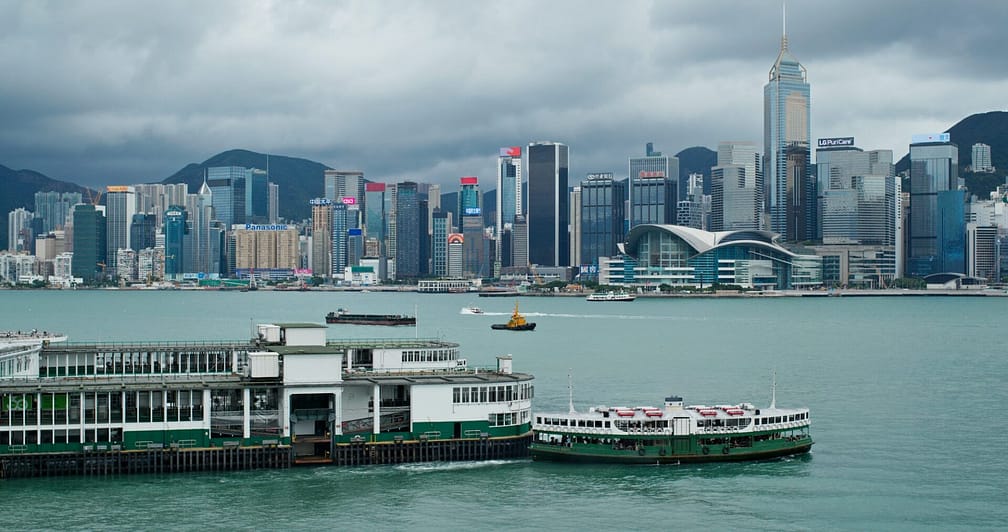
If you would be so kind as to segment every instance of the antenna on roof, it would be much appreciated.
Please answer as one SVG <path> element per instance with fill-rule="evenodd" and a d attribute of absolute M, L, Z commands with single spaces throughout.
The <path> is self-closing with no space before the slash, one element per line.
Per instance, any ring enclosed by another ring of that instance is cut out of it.
<path fill-rule="evenodd" d="M 573 402 L 573 390 L 571 373 L 572 369 L 569 369 L 568 378 L 569 400 L 569 413 L 576 413 Z"/>

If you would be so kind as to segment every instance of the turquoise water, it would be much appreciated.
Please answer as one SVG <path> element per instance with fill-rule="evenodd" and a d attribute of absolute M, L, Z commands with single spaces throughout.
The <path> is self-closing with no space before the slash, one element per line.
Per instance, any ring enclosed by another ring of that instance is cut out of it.
<path fill-rule="evenodd" d="M 518 461 L 342 468 L 94 479 L 38 479 L 0 482 L 0 511 L 7 529 L 89 528 L 96 529 L 176 528 L 181 529 L 339 528 L 648 529 L 888 530 L 1008 528 L 1005 403 L 1008 368 L 1005 333 L 1008 301 L 1000 298 L 898 298 L 639 299 L 632 303 L 589 303 L 580 298 L 520 298 L 521 311 L 539 326 L 533 333 L 490 331 L 489 324 L 506 320 L 515 300 L 472 296 L 368 293 L 180 292 L 53 292 L 1 291 L 0 329 L 56 330 L 69 334 L 72 340 L 245 339 L 253 321 L 321 321 L 325 313 L 342 306 L 358 312 L 419 313 L 419 335 L 459 341 L 470 365 L 493 366 L 497 354 L 512 353 L 516 370 L 536 374 L 536 410 L 566 410 L 568 373 L 573 377 L 575 406 L 660 404 L 665 394 L 682 394 L 688 403 L 770 403 L 770 371 L 777 372 L 777 404 L 811 407 L 815 447 L 807 457 L 758 463 L 655 467 L 569 466 Z M 415 329 L 339 325 L 329 327 L 330 337 L 414 336 Z M 487 315 L 462 315 L 462 306 L 481 305 Z"/>

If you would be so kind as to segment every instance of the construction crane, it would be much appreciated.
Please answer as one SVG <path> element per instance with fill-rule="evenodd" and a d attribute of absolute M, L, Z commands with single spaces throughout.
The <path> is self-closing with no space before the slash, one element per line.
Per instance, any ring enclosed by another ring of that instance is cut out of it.
<path fill-rule="evenodd" d="M 89 204 L 95 206 L 99 205 L 104 191 L 98 190 L 96 195 L 93 195 L 91 189 L 86 189 L 87 191 Z"/>

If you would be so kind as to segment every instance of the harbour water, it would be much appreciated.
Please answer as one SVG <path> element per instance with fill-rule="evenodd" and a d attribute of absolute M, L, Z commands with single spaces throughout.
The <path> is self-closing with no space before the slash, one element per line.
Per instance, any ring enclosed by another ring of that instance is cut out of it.
<path fill-rule="evenodd" d="M 561 465 L 515 461 L 342 468 L 327 467 L 223 474 L 37 479 L 0 482 L 0 511 L 6 529 L 128 529 L 164 527 L 179 529 L 479 528 L 506 529 L 753 529 L 786 530 L 1003 529 L 1008 527 L 1008 446 L 1006 333 L 1008 307 L 1002 298 L 912 297 L 852 298 L 643 299 L 630 303 L 593 303 L 580 298 L 521 297 L 520 311 L 539 324 L 534 332 L 490 331 L 490 324 L 507 319 L 514 299 L 406 293 L 135 291 L 1 291 L 0 329 L 59 331 L 73 340 L 246 339 L 253 322 L 323 321 L 325 313 L 341 307 L 357 312 L 418 314 L 418 328 L 330 325 L 329 337 L 437 337 L 459 342 L 470 365 L 493 366 L 497 354 L 513 354 L 515 370 L 536 375 L 536 410 L 567 410 L 570 373 L 576 409 L 597 405 L 659 405 L 667 394 L 681 394 L 688 403 L 770 403 L 771 371 L 777 371 L 777 405 L 811 407 L 815 445 L 809 456 L 759 463 L 648 467 Z M 484 315 L 461 314 L 462 307 L 482 306 Z"/>

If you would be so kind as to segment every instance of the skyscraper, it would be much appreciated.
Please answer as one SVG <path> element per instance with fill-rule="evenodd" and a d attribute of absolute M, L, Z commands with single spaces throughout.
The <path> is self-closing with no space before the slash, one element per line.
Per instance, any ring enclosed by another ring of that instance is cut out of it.
<path fill-rule="evenodd" d="M 728 141 L 719 143 L 718 149 L 717 166 L 711 168 L 711 231 L 745 230 L 760 229 L 760 223 L 762 207 L 762 175 L 759 155 L 754 144 L 747 142 Z"/>
<path fill-rule="evenodd" d="M 538 142 L 528 145 L 528 213 L 527 217 L 528 229 L 528 261 L 532 264 L 547 266 L 569 266 L 569 235 L 568 231 L 569 203 L 568 185 L 569 149 L 565 144 L 553 142 Z M 520 265 L 516 256 L 516 265 Z"/>
<path fill-rule="evenodd" d="M 767 181 L 765 203 L 770 219 L 770 230 L 780 234 L 786 241 L 799 241 L 815 238 L 816 231 L 815 184 L 810 175 L 810 89 L 805 68 L 789 51 L 786 30 L 782 34 L 780 52 L 769 73 L 769 80 L 764 89 L 764 167 Z"/>
<path fill-rule="evenodd" d="M 148 248 L 153 248 L 156 244 L 157 222 L 157 215 L 142 213 L 133 215 L 130 226 L 130 241 L 131 249 L 138 252 L 143 249 Z"/>
<path fill-rule="evenodd" d="M 315 277 L 320 277 L 327 280 L 331 278 L 332 268 L 331 257 L 332 253 L 333 211 L 333 202 L 327 198 L 316 198 L 309 201 L 312 207 L 312 229 L 311 268 Z"/>
<path fill-rule="evenodd" d="M 324 189 L 325 197 L 335 202 L 340 201 L 344 198 L 353 198 L 355 204 L 365 202 L 365 182 L 363 172 L 359 171 L 329 170 L 324 170 Z"/>
<path fill-rule="evenodd" d="M 573 266 L 583 266 L 581 253 L 582 247 L 582 190 L 581 186 L 574 186 L 570 193 L 570 211 L 569 218 L 570 236 L 569 240 L 570 246 L 570 261 Z"/>
<path fill-rule="evenodd" d="M 332 276 L 336 278 L 342 278 L 347 264 L 348 211 L 347 205 L 340 201 L 336 201 L 332 203 L 331 262 L 331 268 Z"/>
<path fill-rule="evenodd" d="M 107 240 L 106 236 L 107 226 L 103 210 L 93 205 L 87 204 L 79 204 L 74 207 L 73 218 L 73 255 L 71 268 L 73 276 L 82 278 L 87 282 L 93 281 L 103 276 L 107 263 Z"/>
<path fill-rule="evenodd" d="M 432 262 L 432 274 L 436 277 L 441 278 L 446 277 L 448 272 L 447 239 L 450 232 L 450 224 L 448 213 L 439 209 L 434 209 L 432 215 L 432 232 L 431 236 L 432 248 L 431 252 Z"/>
<path fill-rule="evenodd" d="M 909 244 L 907 258 L 907 273 L 912 276 L 922 277 L 933 273 L 952 272 L 964 273 L 965 223 L 963 209 L 964 192 L 959 189 L 964 185 L 958 173 L 958 147 L 950 141 L 949 133 L 931 135 L 915 135 L 910 146 L 910 203 Z M 956 234 L 964 249 L 958 249 Z"/>
<path fill-rule="evenodd" d="M 627 181 L 615 181 L 612 173 L 589 173 L 581 184 L 581 254 L 583 263 L 590 266 L 589 273 L 597 273 L 598 257 L 611 257 L 618 253 L 617 244 L 624 238 L 624 227 Z"/>
<path fill-rule="evenodd" d="M 82 203 L 82 195 L 77 192 L 51 192 L 36 192 L 34 197 L 35 205 L 34 216 L 42 220 L 40 234 L 63 228 L 71 215 L 74 205 Z"/>
<path fill-rule="evenodd" d="M 630 228 L 642 224 L 674 224 L 676 219 L 675 212 L 679 189 L 678 180 L 679 169 L 678 158 L 665 156 L 653 150 L 653 143 L 647 143 L 644 157 L 629 157 L 628 162 L 629 189 L 630 210 L 629 214 Z"/>
<path fill-rule="evenodd" d="M 276 224 L 279 219 L 279 189 L 278 184 L 270 182 L 268 185 L 268 224 Z"/>
<path fill-rule="evenodd" d="M 241 167 L 229 166 L 227 167 L 211 167 L 207 169 L 206 181 L 212 192 L 212 200 L 215 216 L 229 229 L 236 224 L 244 224 L 246 220 L 246 177 L 251 175 L 251 170 Z"/>
<path fill-rule="evenodd" d="M 32 221 L 34 217 L 33 213 L 23 208 L 18 208 L 8 213 L 8 250 L 12 252 L 19 252 L 26 251 L 30 253 L 34 253 L 34 248 L 32 242 L 33 233 L 31 229 Z"/>
<path fill-rule="evenodd" d="M 269 219 L 269 187 L 268 178 L 265 171 L 257 169 L 246 169 L 245 188 L 245 223 L 258 224 L 266 224 Z"/>
<path fill-rule="evenodd" d="M 135 190 L 129 186 L 108 186 L 106 193 L 106 204 L 107 242 L 108 258 L 110 262 L 109 267 L 114 270 L 118 249 L 130 249 L 129 230 L 135 210 Z"/>
<path fill-rule="evenodd" d="M 496 201 L 496 230 L 498 234 L 502 232 L 504 225 L 513 223 L 516 215 L 522 213 L 521 195 L 522 179 L 522 161 L 521 154 L 522 148 L 518 146 L 500 148 L 498 160 L 497 190 Z"/>
<path fill-rule="evenodd" d="M 168 207 L 164 215 L 165 265 L 165 278 L 170 279 L 177 278 L 185 272 L 187 262 L 186 251 L 186 244 L 188 229 L 188 214 L 185 208 L 179 205 L 173 205 Z"/>
<path fill-rule="evenodd" d="M 396 226 L 395 275 L 396 279 L 414 279 L 419 277 L 421 273 L 420 256 L 420 209 L 417 183 L 408 181 L 396 184 Z"/>

